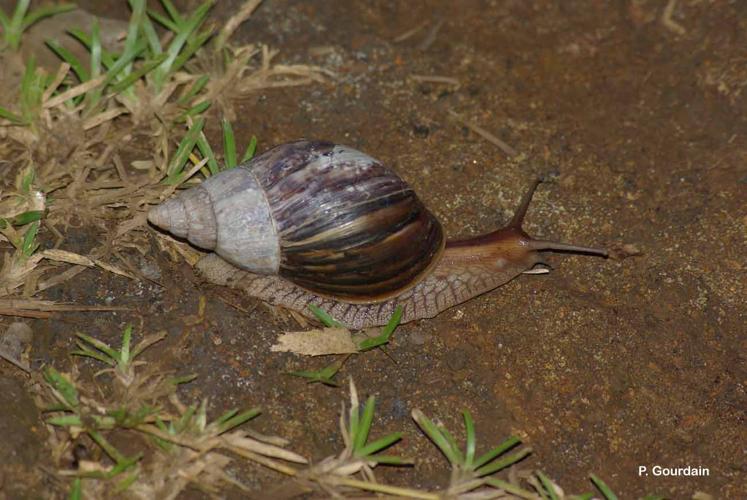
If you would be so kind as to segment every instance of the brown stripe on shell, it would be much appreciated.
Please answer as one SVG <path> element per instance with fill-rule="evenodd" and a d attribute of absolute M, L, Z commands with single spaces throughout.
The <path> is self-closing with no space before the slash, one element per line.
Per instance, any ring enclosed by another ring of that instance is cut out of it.
<path fill-rule="evenodd" d="M 297 284 L 314 292 L 355 302 L 369 302 L 383 300 L 414 286 L 437 260 L 444 243 L 442 228 L 436 219 L 423 205 L 410 187 L 388 168 L 376 160 L 354 149 L 325 142 L 299 141 L 279 146 L 258 157 L 245 167 L 252 169 L 263 188 L 271 207 L 282 251 L 279 274 Z"/>
<path fill-rule="evenodd" d="M 324 254 L 320 260 L 317 254 L 307 260 L 303 260 L 304 254 L 292 254 L 293 259 L 282 265 L 280 274 L 287 277 L 292 274 L 294 282 L 306 288 L 315 290 L 321 293 L 339 298 L 375 300 L 388 297 L 390 290 L 402 291 L 415 284 L 423 269 L 421 262 L 434 262 L 441 247 L 432 244 L 431 238 L 437 238 L 439 234 L 434 227 L 423 227 L 429 222 L 426 217 L 420 217 L 411 223 L 404 226 L 398 231 L 380 231 L 387 236 L 371 243 L 342 251 L 333 249 L 327 252 L 338 258 L 328 259 L 328 263 L 324 263 Z"/>

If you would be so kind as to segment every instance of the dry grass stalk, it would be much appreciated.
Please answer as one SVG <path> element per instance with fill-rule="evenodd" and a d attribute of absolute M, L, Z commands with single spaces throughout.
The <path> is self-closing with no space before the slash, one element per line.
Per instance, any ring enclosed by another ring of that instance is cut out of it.
<path fill-rule="evenodd" d="M 426 20 L 419 24 L 394 38 L 393 41 L 395 43 L 399 43 L 404 41 L 410 38 L 416 34 L 430 23 L 430 21 Z"/>
<path fill-rule="evenodd" d="M 450 77 L 445 76 L 433 75 L 411 75 L 410 78 L 416 82 L 425 83 L 433 83 L 451 85 L 457 89 L 460 87 L 460 83 L 458 79 Z"/>
<path fill-rule="evenodd" d="M 661 18 L 662 25 L 667 29 L 678 35 L 682 36 L 686 34 L 686 30 L 681 24 L 674 20 L 673 16 L 677 4 L 677 0 L 669 0 L 665 8 Z"/>
<path fill-rule="evenodd" d="M 449 114 L 458 121 L 471 130 L 489 142 L 497 147 L 507 155 L 512 158 L 517 156 L 518 154 L 516 150 L 500 139 L 475 123 L 464 118 L 455 112 L 450 110 Z"/>
<path fill-rule="evenodd" d="M 242 5 L 237 12 L 237 13 L 230 17 L 216 38 L 215 45 L 218 50 L 221 50 L 226 44 L 228 40 L 239 26 L 250 17 L 262 1 L 263 0 L 249 0 Z"/>

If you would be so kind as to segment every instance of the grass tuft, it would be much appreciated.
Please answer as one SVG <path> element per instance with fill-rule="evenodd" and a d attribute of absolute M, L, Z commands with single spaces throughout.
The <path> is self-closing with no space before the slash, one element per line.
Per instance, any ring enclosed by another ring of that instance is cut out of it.
<path fill-rule="evenodd" d="M 232 461 L 225 453 L 229 451 L 261 460 L 265 456 L 304 464 L 305 459 L 278 446 L 279 439 L 252 436 L 240 428 L 259 415 L 259 409 L 229 410 L 211 422 L 208 418 L 208 405 L 206 399 L 198 406 L 183 406 L 176 396 L 176 386 L 195 377 L 173 377 L 140 359 L 143 352 L 164 338 L 164 334 L 147 335 L 133 347 L 133 329 L 129 326 L 124 329 L 119 350 L 87 335 L 78 334 L 78 350 L 72 353 L 107 365 L 90 380 L 81 379 L 76 369 L 67 375 L 47 366 L 43 373 L 47 396 L 47 421 L 66 442 L 71 442 L 84 433 L 103 454 L 101 460 L 81 462 L 78 469 L 62 469 L 59 474 L 75 478 L 71 485 L 70 496 L 108 497 L 111 492 L 127 491 L 136 497 L 151 498 L 159 493 L 170 492 L 175 495 L 191 484 L 217 491 L 218 486 L 235 485 L 223 470 Z M 112 443 L 111 435 L 127 431 L 142 449 L 128 457 Z M 96 382 L 102 374 L 110 374 L 108 390 L 104 390 Z"/>

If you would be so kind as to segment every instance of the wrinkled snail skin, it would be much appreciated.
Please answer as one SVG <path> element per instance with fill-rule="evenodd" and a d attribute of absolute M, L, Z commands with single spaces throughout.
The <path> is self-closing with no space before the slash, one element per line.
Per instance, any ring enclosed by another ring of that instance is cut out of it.
<path fill-rule="evenodd" d="M 346 326 L 357 329 L 385 325 L 391 317 L 397 305 L 401 305 L 403 309 L 401 323 L 434 317 L 444 310 L 498 287 L 514 278 L 539 261 L 539 256 L 529 255 L 518 261 L 471 262 L 467 263 L 473 256 L 472 249 L 451 251 L 448 245 L 442 259 L 432 272 L 412 288 L 389 300 L 373 303 L 350 303 L 315 294 L 278 276 L 253 274 L 236 268 L 215 254 L 208 255 L 197 263 L 198 272 L 209 282 L 242 290 L 249 295 L 259 298 L 271 304 L 291 309 L 311 318 L 310 304 L 320 307 Z"/>
<path fill-rule="evenodd" d="M 501 286 L 542 261 L 541 252 L 554 250 L 605 256 L 607 251 L 533 239 L 520 228 L 538 181 L 527 191 L 510 224 L 502 229 L 466 240 L 445 242 L 440 223 L 421 203 L 412 189 L 392 171 L 368 155 L 347 147 L 319 141 L 298 141 L 277 146 L 244 165 L 223 172 L 151 210 L 148 217 L 153 224 L 200 247 L 215 251 L 198 262 L 197 269 L 211 283 L 234 287 L 274 305 L 285 307 L 312 318 L 308 305 L 316 305 L 350 328 L 363 328 L 387 324 L 397 305 L 403 306 L 402 323 L 432 317 L 449 308 Z"/>

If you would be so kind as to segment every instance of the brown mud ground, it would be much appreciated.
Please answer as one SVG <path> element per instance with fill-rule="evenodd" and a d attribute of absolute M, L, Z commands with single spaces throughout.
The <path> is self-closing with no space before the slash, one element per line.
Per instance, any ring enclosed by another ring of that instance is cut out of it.
<path fill-rule="evenodd" d="M 528 231 L 538 236 L 597 246 L 635 245 L 643 254 L 622 260 L 552 255 L 553 272 L 545 276 L 523 276 L 503 287 L 429 320 L 400 327 L 389 347 L 349 359 L 339 378 L 354 377 L 361 394 L 376 394 L 378 407 L 373 434 L 404 429 L 406 436 L 392 451 L 419 458 L 416 469 L 376 469 L 386 482 L 430 488 L 447 482 L 446 462 L 411 422 L 410 409 L 420 408 L 453 429 L 461 427 L 460 410 L 466 408 L 475 416 L 479 443 L 486 447 L 515 432 L 536 451 L 520 466 L 542 469 L 568 492 L 589 491 L 588 474 L 594 471 L 625 499 L 653 492 L 684 499 L 701 490 L 722 498 L 747 498 L 745 235 L 747 223 L 747 2 L 678 1 L 673 19 L 682 30 L 661 23 L 665 1 L 386 1 L 352 2 L 267 0 L 239 31 L 240 41 L 263 41 L 280 50 L 279 60 L 323 65 L 339 73 L 338 82 L 259 93 L 238 105 L 238 136 L 258 135 L 261 150 L 298 137 L 325 138 L 357 147 L 392 165 L 416 190 L 452 236 L 474 235 L 506 222 L 528 182 L 537 174 L 551 174 L 556 182 L 542 185 L 529 214 Z M 307 384 L 285 372 L 326 366 L 330 361 L 269 352 L 279 332 L 298 327 L 237 293 L 201 283 L 187 264 L 172 261 L 155 250 L 140 265 L 160 274 L 161 287 L 91 270 L 48 293 L 47 298 L 79 304 L 107 303 L 133 307 L 133 312 L 72 314 L 35 323 L 34 362 L 68 366 L 76 330 L 116 344 L 126 322 L 150 332 L 166 328 L 170 338 L 145 356 L 167 367 L 200 375 L 184 389 L 184 401 L 208 397 L 214 414 L 227 407 L 260 405 L 264 410 L 255 427 L 290 439 L 293 451 L 318 459 L 339 450 L 338 413 L 348 391 Z M 638 477 L 638 466 L 708 467 L 709 477 Z M 451 110 L 490 131 L 520 152 L 513 159 L 451 118 Z M 64 248 L 83 253 L 102 235 L 85 228 L 68 232 Z M 200 296 L 208 298 L 204 320 L 188 325 L 184 317 L 196 314 Z M 454 78 L 460 86 L 414 80 L 413 74 Z M 239 1 L 220 1 L 212 14 L 226 18 Z M 96 14 L 116 15 L 99 2 L 79 2 Z M 270 472 L 243 479 L 256 486 L 274 479 Z M 403 42 L 394 39 L 425 22 L 426 26 Z M 31 464 L 39 448 L 13 459 Z M 246 315 L 227 305 L 226 300 L 253 311 Z M 220 143 L 216 118 L 209 134 Z"/>

